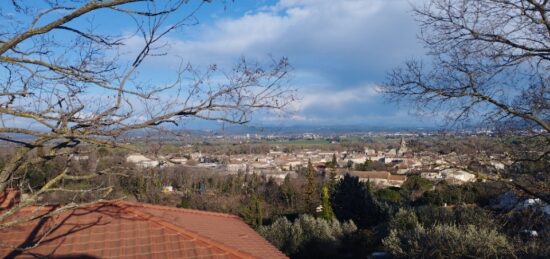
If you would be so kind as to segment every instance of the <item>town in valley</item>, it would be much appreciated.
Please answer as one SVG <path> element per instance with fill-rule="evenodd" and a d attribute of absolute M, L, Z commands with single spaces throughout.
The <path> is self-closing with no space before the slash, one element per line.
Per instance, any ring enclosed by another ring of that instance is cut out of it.
<path fill-rule="evenodd" d="M 0 0 L 0 212 L 0 258 L 211 258 L 382 259 L 389 258 L 550 258 L 550 0 L 265 0 L 259 1 L 191 0 Z"/>

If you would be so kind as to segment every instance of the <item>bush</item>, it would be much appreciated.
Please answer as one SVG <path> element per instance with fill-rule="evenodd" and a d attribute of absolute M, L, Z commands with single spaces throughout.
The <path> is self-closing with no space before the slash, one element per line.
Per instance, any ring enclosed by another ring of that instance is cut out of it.
<path fill-rule="evenodd" d="M 439 207 L 429 205 L 425 206 L 421 206 L 414 209 L 421 224 L 425 226 L 430 226 L 438 224 L 474 225 L 481 227 L 493 226 L 494 224 L 493 219 L 487 210 L 477 207 L 455 207 L 451 208 Z"/>
<path fill-rule="evenodd" d="M 448 258 L 469 257 L 494 258 L 512 255 L 513 251 L 512 246 L 507 237 L 493 228 L 470 225 L 459 226 L 454 224 L 437 224 L 427 227 L 422 225 L 418 220 L 415 213 L 405 210 L 400 210 L 389 223 L 390 229 L 389 235 L 382 242 L 384 246 L 389 252 L 398 257 L 417 258 Z"/>
<path fill-rule="evenodd" d="M 440 206 L 444 204 L 452 205 L 459 204 L 471 204 L 476 202 L 477 196 L 475 189 L 471 189 L 469 185 L 461 186 L 457 186 L 441 184 L 437 190 L 425 192 L 420 201 L 421 204 L 429 204 L 436 205 Z"/>
<path fill-rule="evenodd" d="M 406 197 L 410 200 L 413 201 L 420 197 L 426 192 L 432 189 L 433 185 L 432 182 L 417 175 L 413 175 L 408 177 L 401 187 L 402 188 L 401 190 L 405 197 Z"/>
<path fill-rule="evenodd" d="M 377 199 L 384 202 L 393 203 L 397 203 L 401 202 L 402 198 L 401 194 L 400 194 L 399 190 L 394 189 L 394 187 L 389 187 L 391 188 L 386 188 L 380 189 L 374 192 L 375 195 Z"/>
<path fill-rule="evenodd" d="M 302 215 L 293 222 L 285 218 L 279 218 L 268 226 L 261 226 L 258 230 L 261 235 L 286 254 L 290 255 L 307 252 L 312 253 L 311 249 L 306 249 L 306 247 L 316 246 L 314 244 L 326 244 L 336 246 L 340 239 L 345 236 L 354 232 L 358 229 L 352 221 L 341 223 L 337 220 L 326 220 L 322 218 L 318 218 L 308 215 Z"/>

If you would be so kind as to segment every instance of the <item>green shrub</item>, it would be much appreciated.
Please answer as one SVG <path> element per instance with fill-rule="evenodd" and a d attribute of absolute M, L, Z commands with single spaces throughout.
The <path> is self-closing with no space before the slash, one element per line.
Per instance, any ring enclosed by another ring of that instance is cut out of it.
<path fill-rule="evenodd" d="M 433 185 L 432 182 L 417 175 L 413 175 L 408 177 L 401 187 L 401 191 L 405 197 L 406 197 L 410 200 L 413 201 L 420 197 L 426 192 L 432 189 Z"/>
<path fill-rule="evenodd" d="M 493 226 L 493 219 L 487 210 L 477 207 L 464 207 L 460 206 L 454 207 L 440 207 L 428 205 L 426 206 L 415 207 L 415 211 L 421 224 L 425 226 L 430 226 L 438 224 L 473 225 L 483 227 Z"/>
<path fill-rule="evenodd" d="M 425 204 L 429 204 L 436 205 L 440 206 L 444 204 L 452 205 L 459 204 L 471 204 L 476 202 L 477 198 L 476 190 L 467 185 L 463 186 L 457 186 L 442 184 L 440 184 L 441 186 L 435 190 L 426 192 L 424 194 L 420 200 L 420 203 Z"/>
<path fill-rule="evenodd" d="M 380 189 L 374 192 L 375 195 L 378 200 L 385 202 L 393 203 L 397 203 L 401 202 L 402 198 L 402 197 L 399 191 L 395 189 L 390 187 L 391 188 L 386 188 Z"/>
<path fill-rule="evenodd" d="M 437 224 L 430 226 L 424 226 L 419 222 L 415 213 L 405 210 L 400 210 L 390 222 L 389 225 L 390 230 L 389 234 L 382 242 L 384 246 L 389 252 L 398 257 L 417 258 L 462 258 L 466 257 L 487 258 L 495 258 L 513 255 L 513 250 L 512 245 L 504 234 L 499 233 L 495 228 L 485 227 L 481 227 L 473 225 Z"/>
<path fill-rule="evenodd" d="M 330 220 L 326 220 L 322 218 L 316 218 L 310 215 L 302 215 L 293 222 L 285 218 L 279 218 L 268 226 L 262 226 L 258 228 L 259 233 L 287 255 L 291 255 L 299 252 L 303 252 L 306 246 L 310 247 L 316 243 L 337 243 L 343 237 L 356 231 L 358 229 L 352 221 L 341 223 L 337 219 Z"/>

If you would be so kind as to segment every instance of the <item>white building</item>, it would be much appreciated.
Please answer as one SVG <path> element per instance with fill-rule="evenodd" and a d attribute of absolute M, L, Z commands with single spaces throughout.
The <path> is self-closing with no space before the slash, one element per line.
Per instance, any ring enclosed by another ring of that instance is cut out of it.
<path fill-rule="evenodd" d="M 230 163 L 232 164 L 227 164 L 226 167 L 227 171 L 234 173 L 239 172 L 246 172 L 247 168 L 247 164 L 245 163 Z"/>
<path fill-rule="evenodd" d="M 444 179 L 441 173 L 437 172 L 423 172 L 419 175 L 423 178 L 434 181 L 439 181 Z"/>
<path fill-rule="evenodd" d="M 453 168 L 449 168 L 449 169 L 442 170 L 440 173 L 445 180 L 457 180 L 461 182 L 470 182 L 475 180 L 476 176 L 463 170 Z"/>
<path fill-rule="evenodd" d="M 139 154 L 131 154 L 133 155 L 129 155 L 126 159 L 127 162 L 135 164 L 139 167 L 147 168 L 156 167 L 160 165 L 160 162 L 156 160 L 153 160 L 148 158 L 143 155 Z"/>

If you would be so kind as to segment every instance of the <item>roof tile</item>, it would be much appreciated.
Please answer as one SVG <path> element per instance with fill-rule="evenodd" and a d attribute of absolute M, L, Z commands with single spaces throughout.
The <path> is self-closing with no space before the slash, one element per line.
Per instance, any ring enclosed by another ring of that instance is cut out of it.
<path fill-rule="evenodd" d="M 31 257 L 31 255 L 46 255 L 110 258 L 287 258 L 283 254 L 255 232 L 236 216 L 226 214 L 118 201 L 99 203 L 71 210 L 52 217 L 45 221 L 34 221 L 8 229 L 0 230 L 0 238 L 3 244 L 0 248 L 0 257 Z M 30 215 L 36 208 L 31 208 L 20 211 L 18 216 Z M 14 249 L 14 247 L 24 248 L 33 247 L 25 250 Z"/>

